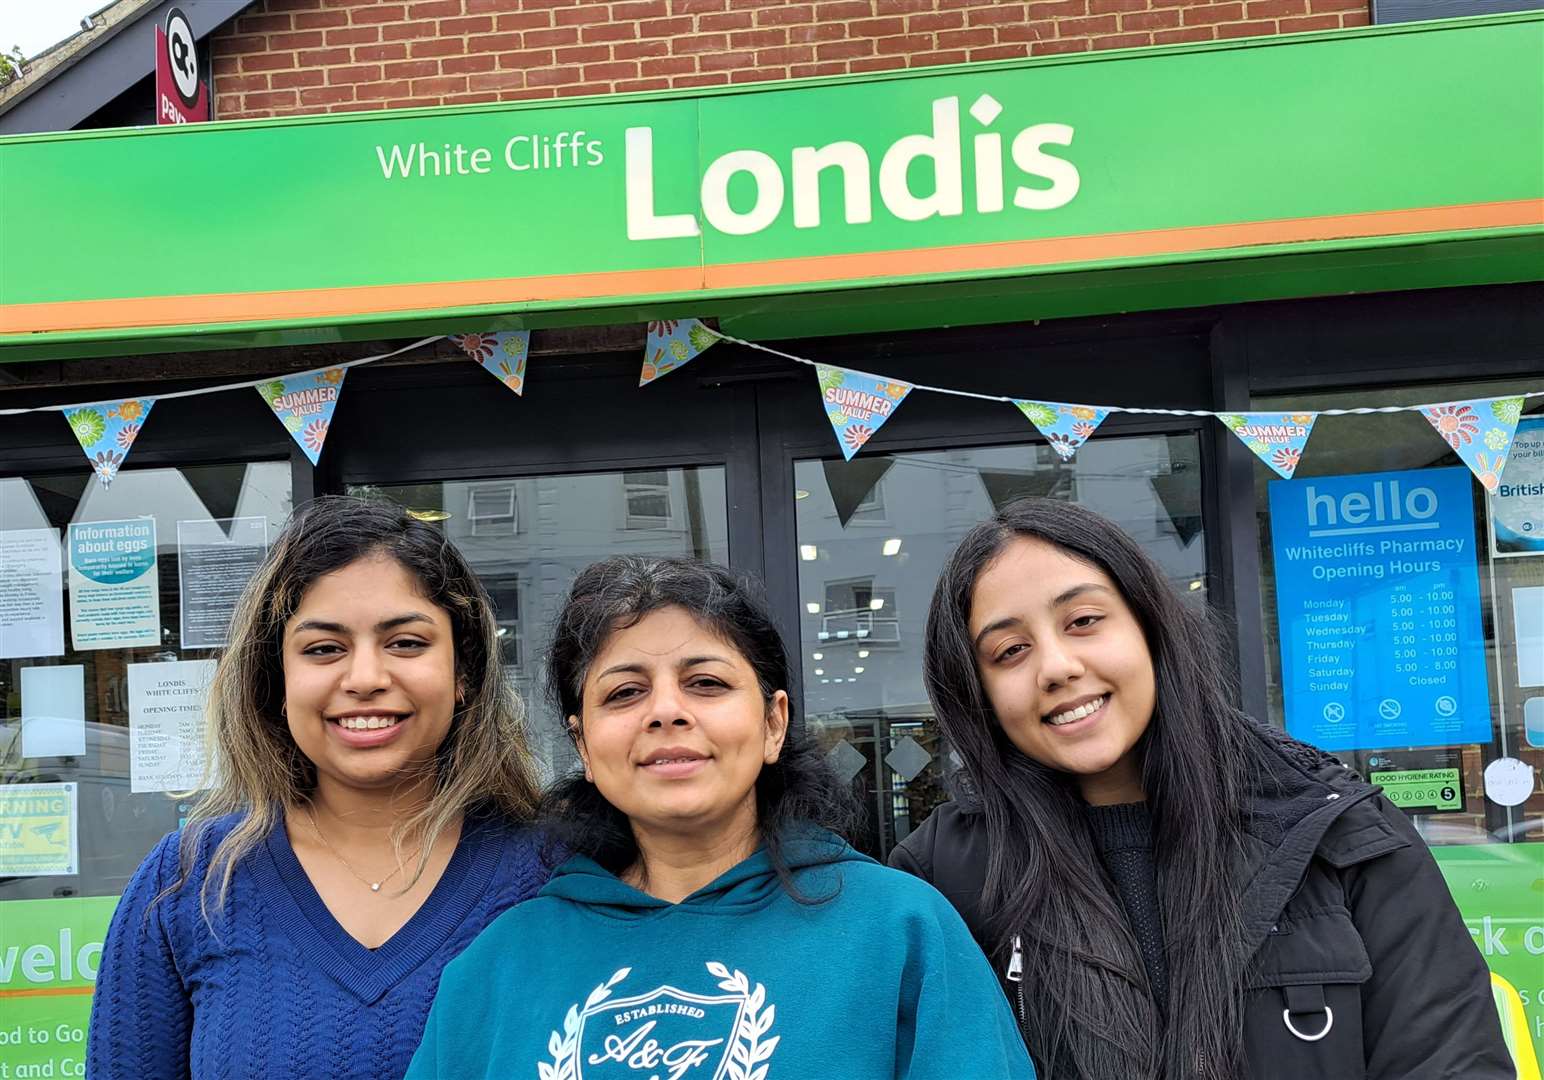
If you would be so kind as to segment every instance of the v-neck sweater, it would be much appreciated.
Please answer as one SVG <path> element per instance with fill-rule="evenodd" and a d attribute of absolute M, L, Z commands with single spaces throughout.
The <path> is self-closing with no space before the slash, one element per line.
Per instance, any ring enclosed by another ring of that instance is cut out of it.
<path fill-rule="evenodd" d="M 90 1023 L 87 1068 L 92 1080 L 269 1080 L 274 1077 L 394 1080 L 403 1076 L 416 1049 L 444 967 L 502 912 L 537 893 L 550 874 L 533 833 L 487 818 L 469 818 L 449 863 L 425 902 L 400 930 L 379 948 L 369 949 L 348 934 L 327 909 L 292 850 L 282 822 L 233 871 L 227 903 L 204 918 L 199 897 L 215 847 L 239 820 L 234 816 L 213 823 L 203 832 L 189 878 L 179 889 L 152 903 L 178 876 L 178 832 L 163 838 L 131 880 L 112 919 L 100 963 Z"/>

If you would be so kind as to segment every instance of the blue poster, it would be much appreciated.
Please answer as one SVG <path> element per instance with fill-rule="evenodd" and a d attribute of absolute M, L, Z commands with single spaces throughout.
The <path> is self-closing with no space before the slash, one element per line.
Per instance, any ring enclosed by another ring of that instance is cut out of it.
<path fill-rule="evenodd" d="M 1286 723 L 1289 733 L 1330 751 L 1395 748 L 1491 742 L 1492 732 L 1479 593 L 1471 473 L 1462 467 L 1272 481 L 1269 490 Z"/>

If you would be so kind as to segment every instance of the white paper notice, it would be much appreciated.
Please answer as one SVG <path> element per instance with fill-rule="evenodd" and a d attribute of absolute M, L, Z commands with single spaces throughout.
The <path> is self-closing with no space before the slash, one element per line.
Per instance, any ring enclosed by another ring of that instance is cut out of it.
<path fill-rule="evenodd" d="M 60 537 L 57 530 L 44 528 L 0 531 L 0 658 L 50 657 L 63 655 L 63 598 Z"/>
<path fill-rule="evenodd" d="M 85 755 L 85 737 L 84 667 L 79 665 L 33 666 L 20 669 L 22 719 L 22 756 L 29 758 Z"/>
<path fill-rule="evenodd" d="M 1519 685 L 1524 687 L 1544 686 L 1544 586 L 1517 587 L 1512 590 L 1512 603 Z"/>
<path fill-rule="evenodd" d="M 130 765 L 131 791 L 135 793 L 195 790 L 202 784 L 205 759 L 205 709 L 208 687 L 216 665 L 215 659 L 127 664 L 127 678 L 130 728 Z"/>

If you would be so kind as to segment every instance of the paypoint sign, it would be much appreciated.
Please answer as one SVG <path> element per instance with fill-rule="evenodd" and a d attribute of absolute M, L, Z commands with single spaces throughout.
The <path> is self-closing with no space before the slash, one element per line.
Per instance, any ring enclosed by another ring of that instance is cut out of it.
<path fill-rule="evenodd" d="M 85 1076 L 86 1029 L 91 1000 L 108 925 L 118 900 L 118 896 L 0 901 L 0 1080 Z"/>

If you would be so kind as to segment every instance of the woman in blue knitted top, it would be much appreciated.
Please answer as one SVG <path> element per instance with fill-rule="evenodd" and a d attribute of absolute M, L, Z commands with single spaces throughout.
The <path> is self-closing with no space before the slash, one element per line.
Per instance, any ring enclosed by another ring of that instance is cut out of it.
<path fill-rule="evenodd" d="M 503 677 L 491 604 L 469 565 L 439 531 L 386 504 L 326 497 L 295 513 L 246 591 L 209 693 L 212 783 L 186 827 L 162 840 L 132 879 L 115 914 L 105 944 L 90 1024 L 87 1073 L 98 1080 L 279 1077 L 398 1078 L 406 1072 L 445 965 L 501 912 L 535 893 L 549 876 L 526 825 L 537 794 L 520 725 L 520 705 Z"/>

